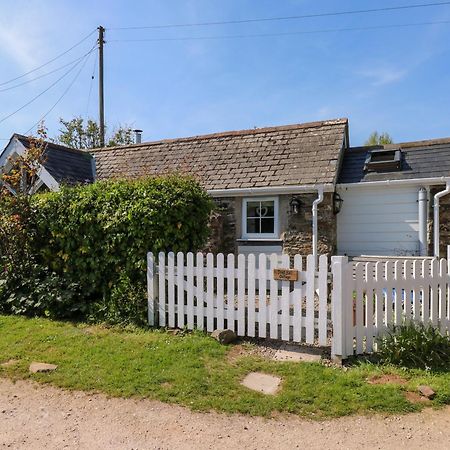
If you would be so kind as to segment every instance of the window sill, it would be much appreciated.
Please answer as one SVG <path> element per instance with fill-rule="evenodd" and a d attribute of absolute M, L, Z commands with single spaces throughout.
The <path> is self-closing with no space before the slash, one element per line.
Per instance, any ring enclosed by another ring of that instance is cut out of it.
<path fill-rule="evenodd" d="M 281 242 L 279 243 L 283 242 L 283 240 L 279 238 L 241 238 L 236 240 L 238 241 L 236 242 Z"/>

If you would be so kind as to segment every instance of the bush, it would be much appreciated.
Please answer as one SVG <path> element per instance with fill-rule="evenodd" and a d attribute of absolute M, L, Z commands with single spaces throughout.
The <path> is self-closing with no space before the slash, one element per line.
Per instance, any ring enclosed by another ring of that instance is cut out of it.
<path fill-rule="evenodd" d="M 450 338 L 431 325 L 415 324 L 412 322 L 393 327 L 390 331 L 387 336 L 379 340 L 379 357 L 383 363 L 398 365 L 402 367 L 432 370 L 450 369 Z"/>
<path fill-rule="evenodd" d="M 27 258 L 40 267 L 12 284 L 11 280 L 20 269 L 15 268 L 7 274 L 0 275 L 3 280 L 3 288 L 0 292 L 0 308 L 26 314 L 41 314 L 43 310 L 60 317 L 82 314 L 101 319 L 107 318 L 115 322 L 131 321 L 141 324 L 145 319 L 145 285 L 146 253 L 164 251 L 196 251 L 203 246 L 208 235 L 208 221 L 213 205 L 211 199 L 195 180 L 189 177 L 172 175 L 133 181 L 106 181 L 78 187 L 64 187 L 58 192 L 36 195 L 31 198 L 32 220 L 27 221 L 27 230 L 19 236 L 17 253 L 23 245 L 31 249 Z M 33 291 L 43 284 L 48 285 L 54 299 L 47 303 Z M 56 302 L 56 292 L 65 293 Z M 84 307 L 80 307 L 81 292 Z M 24 235 L 30 237 L 24 244 Z M 14 219 L 10 213 L 8 220 Z"/>
<path fill-rule="evenodd" d="M 79 286 L 75 283 L 68 284 L 63 279 L 55 273 L 51 272 L 40 266 L 35 264 L 28 264 L 29 273 L 25 276 L 4 277 L 0 278 L 0 312 L 6 314 L 17 314 L 31 316 L 44 316 L 57 319 L 66 318 L 82 317 L 87 310 L 87 305 L 83 302 Z"/>
<path fill-rule="evenodd" d="M 88 319 L 95 322 L 99 321 L 111 324 L 125 325 L 132 324 L 140 326 L 147 324 L 147 314 L 148 310 L 146 285 L 142 283 L 133 283 L 126 275 L 122 275 L 118 281 L 111 289 L 111 295 L 107 297 L 101 302 L 97 302 L 92 305 Z"/>
<path fill-rule="evenodd" d="M 33 253 L 32 244 L 35 234 L 34 211 L 27 196 L 22 196 L 14 197 L 10 195 L 5 195 L 0 191 L 0 276 L 13 278 L 25 274 L 29 271 L 28 263 L 32 258 Z"/>

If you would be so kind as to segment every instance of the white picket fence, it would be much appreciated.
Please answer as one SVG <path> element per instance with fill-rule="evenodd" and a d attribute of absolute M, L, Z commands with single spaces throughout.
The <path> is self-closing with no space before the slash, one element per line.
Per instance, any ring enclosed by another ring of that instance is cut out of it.
<path fill-rule="evenodd" d="M 149 323 L 153 325 L 193 329 L 204 329 L 208 331 L 225 328 L 234 330 L 239 336 L 248 336 L 323 345 L 328 345 L 330 310 L 328 290 L 328 261 L 326 256 L 320 256 L 317 272 L 314 266 L 313 255 L 303 258 L 298 254 L 290 260 L 289 256 L 267 255 L 238 255 L 208 254 L 178 253 L 159 253 L 157 261 L 151 253 L 148 253 L 148 277 Z M 277 268 L 298 270 L 298 281 L 279 281 L 274 279 L 273 272 Z"/>
<path fill-rule="evenodd" d="M 333 353 L 344 357 L 355 354 L 369 353 L 376 350 L 377 339 L 386 334 L 392 325 L 399 325 L 410 321 L 421 322 L 439 327 L 442 333 L 450 333 L 450 266 L 446 259 L 409 259 L 381 262 L 349 262 L 347 257 L 332 257 L 333 292 L 332 301 L 334 310 L 333 323 L 335 332 L 333 338 Z"/>
<path fill-rule="evenodd" d="M 377 351 L 377 339 L 383 336 L 391 326 L 413 321 L 439 326 L 442 332 L 450 334 L 450 266 L 445 259 L 392 260 L 385 262 L 350 262 L 347 257 L 335 256 L 331 258 L 331 272 L 325 255 L 320 256 L 317 267 L 311 254 L 305 258 L 299 255 L 290 258 L 286 255 L 234 255 L 191 253 L 161 253 L 156 257 L 148 253 L 148 319 L 150 325 L 206 330 L 210 332 L 216 329 L 232 329 L 240 336 L 267 338 L 326 346 L 330 345 L 333 356 L 344 358 L 353 355 Z M 274 278 L 274 269 L 295 269 L 298 273 L 297 281 L 279 281 Z"/>

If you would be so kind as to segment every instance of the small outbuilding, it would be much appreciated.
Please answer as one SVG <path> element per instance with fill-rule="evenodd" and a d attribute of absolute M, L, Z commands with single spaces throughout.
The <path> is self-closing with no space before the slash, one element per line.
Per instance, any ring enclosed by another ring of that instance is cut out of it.
<path fill-rule="evenodd" d="M 92 183 L 95 178 L 95 167 L 92 156 L 87 152 L 67 147 L 49 141 L 43 142 L 43 157 L 38 172 L 38 182 L 33 188 L 35 192 L 44 190 L 57 191 L 62 183 L 70 185 L 84 183 Z M 23 155 L 30 147 L 32 138 L 15 133 L 11 138 L 6 146 L 0 153 L 0 169 L 3 173 L 11 170 L 13 163 L 18 157 Z"/>

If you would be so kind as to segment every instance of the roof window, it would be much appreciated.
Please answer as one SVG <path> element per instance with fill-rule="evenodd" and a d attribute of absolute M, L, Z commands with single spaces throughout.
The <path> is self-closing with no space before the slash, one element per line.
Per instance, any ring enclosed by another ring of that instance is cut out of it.
<path fill-rule="evenodd" d="M 374 150 L 370 151 L 366 158 L 364 166 L 364 171 L 369 172 L 382 172 L 399 171 L 401 170 L 402 152 L 400 148 L 396 149 L 388 149 Z"/>

